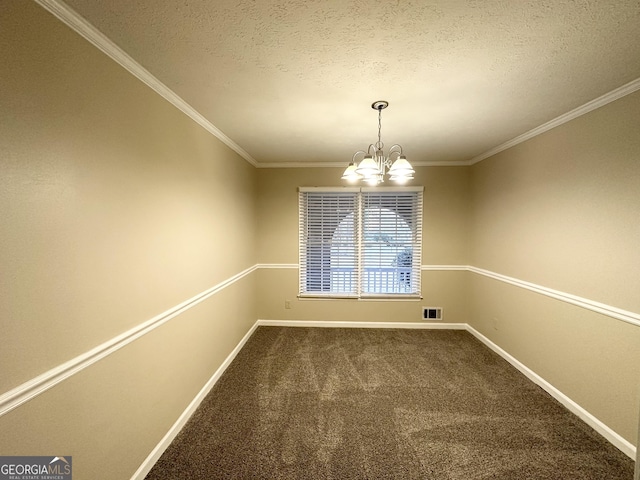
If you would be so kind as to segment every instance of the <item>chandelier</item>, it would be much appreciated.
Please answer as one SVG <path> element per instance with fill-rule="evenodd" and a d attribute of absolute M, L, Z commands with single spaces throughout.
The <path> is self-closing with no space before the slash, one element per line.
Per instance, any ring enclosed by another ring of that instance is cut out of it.
<path fill-rule="evenodd" d="M 381 139 L 381 118 L 382 110 L 388 107 L 388 102 L 384 101 L 376 101 L 371 106 L 373 109 L 378 111 L 378 141 L 374 144 L 369 145 L 367 151 L 359 150 L 353 155 L 352 160 L 347 168 L 342 175 L 342 179 L 352 182 L 362 180 L 370 185 L 377 185 L 384 182 L 384 176 L 388 175 L 390 180 L 400 183 L 403 183 L 413 178 L 414 170 L 403 154 L 401 145 L 396 144 L 391 147 L 387 155 L 384 152 L 384 145 Z M 356 159 L 362 153 L 363 159 L 357 164 Z M 393 162 L 392 157 L 397 155 L 397 158 Z"/>

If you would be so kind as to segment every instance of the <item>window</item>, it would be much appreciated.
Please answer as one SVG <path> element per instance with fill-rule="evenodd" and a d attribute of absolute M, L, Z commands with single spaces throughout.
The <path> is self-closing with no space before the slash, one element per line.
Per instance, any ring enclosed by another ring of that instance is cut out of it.
<path fill-rule="evenodd" d="M 300 296 L 351 297 L 420 297 L 421 240 L 422 226 L 422 188 L 405 187 L 401 188 L 300 188 L 299 199 Z"/>

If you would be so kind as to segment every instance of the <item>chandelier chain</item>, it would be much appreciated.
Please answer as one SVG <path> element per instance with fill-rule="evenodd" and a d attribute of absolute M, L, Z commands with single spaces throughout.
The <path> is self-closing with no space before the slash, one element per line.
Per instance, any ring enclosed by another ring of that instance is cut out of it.
<path fill-rule="evenodd" d="M 377 149 L 381 150 L 383 147 L 383 145 L 381 141 L 381 115 L 382 109 L 380 108 L 378 108 L 378 140 Z"/>

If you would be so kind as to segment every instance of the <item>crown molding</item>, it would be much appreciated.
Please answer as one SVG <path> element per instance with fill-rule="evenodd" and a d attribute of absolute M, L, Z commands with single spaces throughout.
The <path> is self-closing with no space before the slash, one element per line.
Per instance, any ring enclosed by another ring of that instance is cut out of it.
<path fill-rule="evenodd" d="M 465 161 L 412 162 L 414 167 L 457 166 L 470 166 L 539 135 L 556 127 L 568 122 L 630 94 L 640 90 L 640 77 L 624 85 L 578 107 L 510 140 Z M 329 163 L 313 162 L 306 163 L 302 162 L 281 163 L 267 163 L 257 164 L 258 168 L 319 168 L 344 167 L 347 162 L 333 162 Z"/>
<path fill-rule="evenodd" d="M 260 163 L 209 121 L 201 114 L 143 67 L 105 35 L 61 0 L 33 0 L 39 5 L 53 15 L 112 59 L 217 138 L 256 168 L 323 168 L 344 167 L 347 162 L 288 162 Z M 470 166 L 585 114 L 634 92 L 640 89 L 640 77 L 612 91 L 605 94 L 516 137 L 466 161 L 438 162 L 413 162 L 413 166 L 422 167 L 447 166 Z"/>
<path fill-rule="evenodd" d="M 411 162 L 414 167 L 441 167 L 462 166 L 467 166 L 469 162 L 465 161 L 433 161 L 417 162 L 413 161 L 415 162 Z"/>
<path fill-rule="evenodd" d="M 632 93 L 640 89 L 640 77 L 618 88 L 580 106 L 514 138 L 483 153 L 474 157 L 465 163 L 467 165 L 472 165 L 481 161 L 543 133 L 601 107 Z"/>
<path fill-rule="evenodd" d="M 348 162 L 261 162 L 263 163 L 258 163 L 257 168 L 263 169 L 267 169 L 274 168 L 272 169 L 285 168 L 345 168 Z"/>
<path fill-rule="evenodd" d="M 345 168 L 348 164 L 347 160 L 342 162 L 273 162 L 265 163 L 265 162 L 257 164 L 257 168 L 265 169 L 290 168 Z M 461 166 L 465 166 L 469 165 L 468 161 L 454 161 L 426 162 L 416 162 L 412 161 L 411 164 L 415 167 L 440 167 Z"/>
<path fill-rule="evenodd" d="M 61 0 L 33 0 L 39 5 L 89 42 L 177 108 L 234 151 L 253 166 L 258 167 L 258 162 L 248 153 L 216 127 L 194 108 L 190 105 L 138 63 L 129 55 L 100 31 Z"/>

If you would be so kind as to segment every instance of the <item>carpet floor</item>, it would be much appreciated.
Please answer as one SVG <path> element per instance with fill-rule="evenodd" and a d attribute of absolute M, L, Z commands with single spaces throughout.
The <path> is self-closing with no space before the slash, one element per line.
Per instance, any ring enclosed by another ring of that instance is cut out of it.
<path fill-rule="evenodd" d="M 633 480 L 633 462 L 545 392 L 466 331 L 432 330 L 259 327 L 146 477 L 150 480 L 203 479 L 392 479 L 468 480 L 491 479 L 514 480 L 583 480 L 600 479 Z"/>

